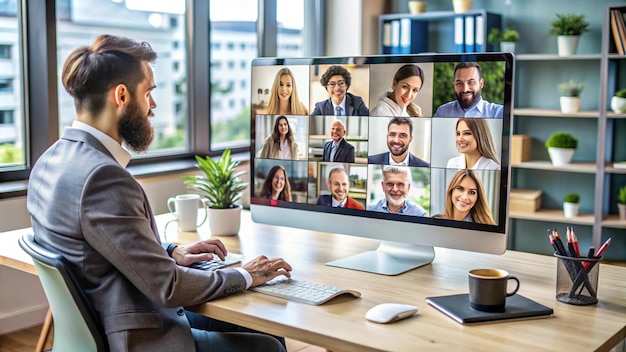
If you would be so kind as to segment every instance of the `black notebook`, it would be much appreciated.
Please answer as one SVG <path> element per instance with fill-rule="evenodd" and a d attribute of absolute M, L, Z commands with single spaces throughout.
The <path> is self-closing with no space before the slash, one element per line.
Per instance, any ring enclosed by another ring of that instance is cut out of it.
<path fill-rule="evenodd" d="M 506 298 L 506 302 L 505 311 L 500 313 L 484 312 L 472 309 L 469 303 L 468 294 L 458 294 L 456 295 L 432 297 L 425 298 L 427 302 L 459 323 L 475 323 L 519 318 L 546 317 L 553 314 L 553 309 L 540 304 L 532 300 L 518 294 Z"/>

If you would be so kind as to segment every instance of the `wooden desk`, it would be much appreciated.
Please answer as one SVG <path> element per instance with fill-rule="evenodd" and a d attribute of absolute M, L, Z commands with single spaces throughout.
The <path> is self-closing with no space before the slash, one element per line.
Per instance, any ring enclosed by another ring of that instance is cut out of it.
<path fill-rule="evenodd" d="M 261 254 L 283 257 L 294 266 L 293 277 L 355 289 L 363 293 L 360 299 L 339 297 L 321 306 L 312 306 L 248 291 L 193 307 L 198 312 L 215 318 L 324 347 L 334 351 L 413 351 L 417 349 L 432 349 L 490 351 L 504 349 L 508 351 L 549 350 L 608 351 L 626 338 L 626 268 L 601 264 L 599 277 L 598 304 L 594 306 L 578 307 L 555 301 L 556 258 L 512 251 L 500 256 L 441 249 L 437 249 L 434 263 L 398 276 L 385 276 L 327 266 L 325 262 L 377 247 L 377 241 L 252 223 L 248 212 L 244 212 L 239 236 L 220 237 L 230 251 L 253 257 Z M 426 297 L 467 292 L 467 270 L 478 267 L 494 267 L 504 269 L 517 276 L 521 280 L 520 294 L 553 308 L 555 313 L 551 318 L 472 325 L 460 325 L 424 302 Z M 417 305 L 420 310 L 416 317 L 383 326 L 364 319 L 365 311 L 382 302 L 397 302 Z M 17 239 L 29 229 L 0 233 L 0 264 L 33 273 L 32 260 L 17 246 Z M 175 242 L 186 243 L 198 239 L 198 233 L 177 233 L 175 225 L 169 225 L 166 239 Z M 156 217 L 161 230 L 171 218 L 170 213 Z M 204 226 L 198 230 L 200 234 L 208 233 L 208 227 Z"/>
<path fill-rule="evenodd" d="M 549 350 L 554 351 L 608 351 L 626 338 L 626 268 L 601 264 L 599 276 L 598 304 L 594 306 L 571 306 L 555 300 L 556 261 L 555 257 L 510 251 L 501 256 L 442 249 L 437 248 L 435 261 L 429 265 L 398 276 L 385 276 L 327 266 L 323 263 L 377 247 L 377 241 L 252 223 L 248 212 L 244 212 L 240 234 L 234 237 L 220 237 L 230 251 L 242 253 L 250 257 L 263 254 L 285 258 L 294 268 L 292 277 L 355 289 L 363 293 L 360 299 L 339 297 L 321 306 L 312 306 L 248 291 L 204 304 L 194 310 L 211 317 L 320 346 L 335 351 L 407 351 L 440 349 L 444 350 L 509 351 Z M 467 270 L 480 267 L 494 267 L 506 270 L 520 278 L 521 285 L 518 293 L 554 309 L 554 316 L 549 318 L 462 326 L 424 302 L 426 297 L 468 292 Z M 391 324 L 383 325 L 367 321 L 364 317 L 367 310 L 383 302 L 398 302 L 419 306 L 418 316 Z M 196 239 L 197 233 L 183 233 L 178 239 L 185 241 Z M 175 225 L 168 229 L 169 240 L 177 240 Z M 199 233 L 208 233 L 208 228 L 201 227 Z M 169 215 L 161 215 L 160 221 L 169 219 Z"/>

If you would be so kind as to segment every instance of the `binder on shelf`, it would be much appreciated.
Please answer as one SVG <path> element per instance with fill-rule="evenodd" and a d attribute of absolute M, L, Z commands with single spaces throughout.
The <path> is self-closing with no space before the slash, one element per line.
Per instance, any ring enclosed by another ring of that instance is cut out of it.
<path fill-rule="evenodd" d="M 409 53 L 413 54 L 418 53 L 429 52 L 428 41 L 429 33 L 428 26 L 428 22 L 423 21 L 419 20 L 410 20 L 410 48 Z"/>
<path fill-rule="evenodd" d="M 399 54 L 411 54 L 411 20 L 407 18 L 400 19 L 400 47 Z"/>
<path fill-rule="evenodd" d="M 391 54 L 391 22 L 387 21 L 383 23 L 382 45 L 382 53 L 385 54 Z"/>
<path fill-rule="evenodd" d="M 475 25 L 474 16 L 469 15 L 464 17 L 465 28 L 465 32 L 464 51 L 467 52 L 475 52 Z"/>
<path fill-rule="evenodd" d="M 476 15 L 475 20 L 475 36 L 474 40 L 475 44 L 475 52 L 481 52 L 485 51 L 485 19 L 483 15 Z"/>
<path fill-rule="evenodd" d="M 391 23 L 391 54 L 399 54 L 400 52 L 400 21 L 398 20 L 392 20 Z"/>
<path fill-rule="evenodd" d="M 455 50 L 457 53 L 461 53 L 465 52 L 464 43 L 464 37 L 465 33 L 464 28 L 464 20 L 463 16 L 457 16 L 454 20 L 454 38 Z"/>

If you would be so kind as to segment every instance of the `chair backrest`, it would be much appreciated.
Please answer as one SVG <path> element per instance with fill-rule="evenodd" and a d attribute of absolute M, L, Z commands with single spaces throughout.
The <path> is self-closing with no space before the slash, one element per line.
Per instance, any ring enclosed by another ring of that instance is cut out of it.
<path fill-rule="evenodd" d="M 100 321 L 88 299 L 75 278 L 68 268 L 68 263 L 64 257 L 39 245 L 32 234 L 27 234 L 18 240 L 21 248 L 32 257 L 52 313 L 54 325 L 54 334 L 53 351 L 108 351 L 108 344 Z"/>

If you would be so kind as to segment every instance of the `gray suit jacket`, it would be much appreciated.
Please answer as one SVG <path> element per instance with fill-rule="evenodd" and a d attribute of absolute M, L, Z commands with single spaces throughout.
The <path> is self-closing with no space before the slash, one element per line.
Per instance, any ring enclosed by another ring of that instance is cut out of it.
<path fill-rule="evenodd" d="M 195 351 L 195 346 L 190 327 L 182 306 L 193 305 L 245 289 L 245 278 L 233 268 L 212 272 L 191 269 L 179 266 L 168 256 L 160 242 L 152 211 L 141 186 L 112 156 L 98 140 L 88 133 L 77 129 L 66 129 L 61 139 L 54 144 L 41 156 L 32 170 L 29 181 L 27 203 L 36 240 L 44 246 L 61 253 L 71 262 L 73 271 L 101 318 L 111 351 Z"/>

